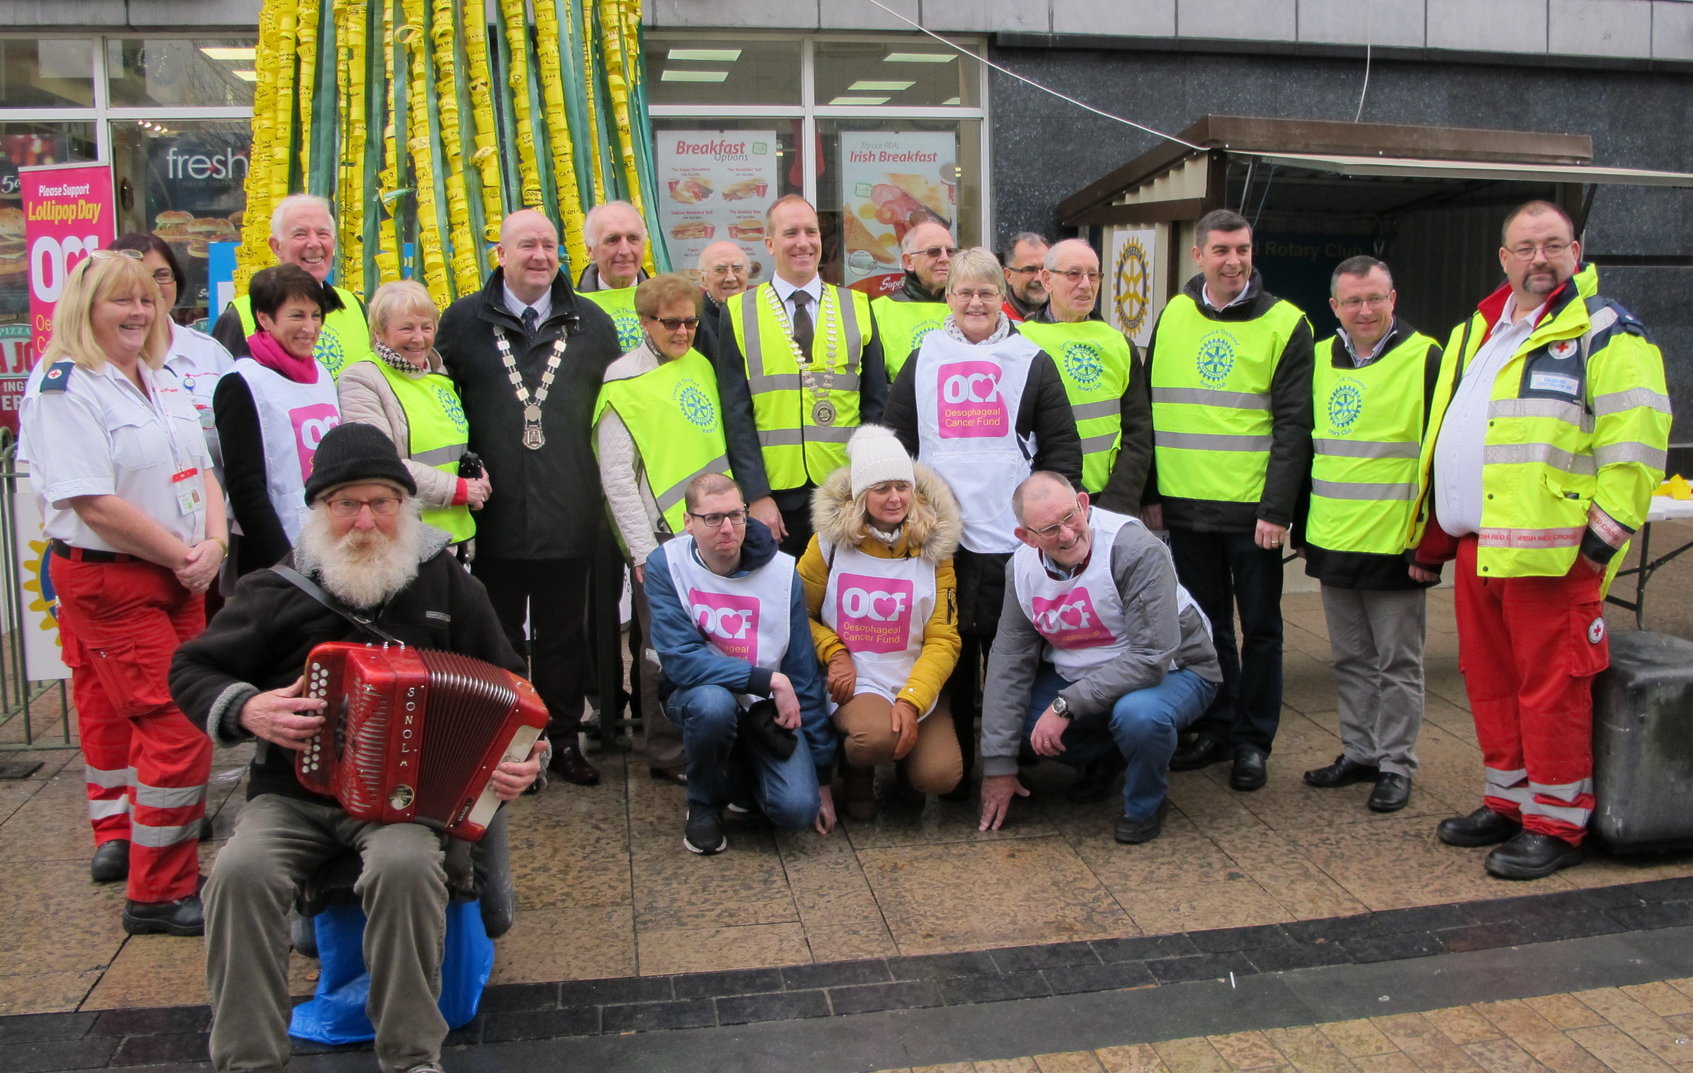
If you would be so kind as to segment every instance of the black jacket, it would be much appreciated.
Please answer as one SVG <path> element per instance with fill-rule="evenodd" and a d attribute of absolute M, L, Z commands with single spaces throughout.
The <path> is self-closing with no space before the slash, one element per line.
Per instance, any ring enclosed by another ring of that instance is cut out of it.
<path fill-rule="evenodd" d="M 898 291 L 892 292 L 887 296 L 894 301 L 907 302 L 943 303 L 947 300 L 944 287 L 938 292 L 930 292 L 913 272 L 906 271 L 902 286 Z"/>
<path fill-rule="evenodd" d="M 203 634 L 183 644 L 175 654 L 168 679 L 173 699 L 183 712 L 222 746 L 252 739 L 237 721 L 242 705 L 255 694 L 288 685 L 302 674 L 309 651 L 323 641 L 369 641 L 351 623 L 267 568 L 245 576 Z M 523 675 L 528 672 L 502 631 L 483 587 L 444 548 L 447 535 L 425 526 L 418 576 L 373 617 L 376 624 L 407 644 L 471 656 Z M 268 792 L 325 801 L 301 785 L 294 774 L 295 751 L 265 743 L 251 763 L 248 799 Z"/>
<path fill-rule="evenodd" d="M 1313 338 L 1309 323 L 1303 317 L 1277 357 L 1270 387 L 1272 439 L 1263 492 L 1257 504 L 1164 497 L 1159 493 L 1155 459 L 1142 503 L 1163 503 L 1164 522 L 1170 527 L 1215 532 L 1253 532 L 1257 519 L 1288 527 L 1293 521 L 1301 488 L 1308 479 L 1311 455 Z M 1248 322 L 1266 315 L 1280 300 L 1265 290 L 1260 273 L 1255 268 L 1249 285 L 1253 294 L 1246 302 L 1218 311 L 1205 303 L 1203 275 L 1193 276 L 1182 288 L 1204 317 L 1219 322 Z M 1146 351 L 1146 383 L 1150 385 L 1157 356 L 1158 326 Z"/>
<path fill-rule="evenodd" d="M 1428 587 L 1434 583 L 1414 581 L 1409 575 L 1410 551 L 1395 555 L 1329 550 L 1306 541 L 1305 524 L 1309 510 L 1311 485 L 1308 477 L 1300 497 L 1293 535 L 1293 546 L 1304 552 L 1306 573 L 1326 585 L 1347 589 L 1399 590 Z M 1424 436 L 1429 434 L 1427 423 L 1442 358 L 1442 348 L 1437 344 L 1429 347 L 1424 362 L 1423 390 Z M 1416 334 L 1415 328 L 1396 318 L 1392 325 L 1384 347 L 1367 362 L 1366 367 L 1379 361 Z M 1334 368 L 1350 370 L 1355 367 L 1343 341 L 1337 335 L 1316 354 L 1316 361 L 1328 361 Z"/>
<path fill-rule="evenodd" d="M 481 292 L 455 301 L 441 317 L 435 342 L 447 372 L 458 388 L 469 426 L 469 448 L 481 456 L 495 492 L 477 516 L 477 555 L 495 559 L 554 559 L 586 557 L 593 552 L 595 531 L 604 515 L 597 467 L 590 444 L 592 414 L 605 369 L 621 355 L 616 328 L 609 315 L 589 300 L 579 300 L 561 272 L 552 283 L 551 312 L 527 345 L 520 321 L 504 304 L 503 268 L 495 270 Z M 533 451 L 522 445 L 523 411 L 495 344 L 495 331 L 506 337 L 527 390 L 536 390 L 556 340 L 568 333 L 568 345 L 543 408 L 544 447 Z"/>
<path fill-rule="evenodd" d="M 721 304 L 711 297 L 709 293 L 703 293 L 700 308 L 700 323 L 696 333 L 694 349 L 709 359 L 714 358 L 717 351 L 721 329 L 719 323 L 720 318 L 726 315 Z"/>

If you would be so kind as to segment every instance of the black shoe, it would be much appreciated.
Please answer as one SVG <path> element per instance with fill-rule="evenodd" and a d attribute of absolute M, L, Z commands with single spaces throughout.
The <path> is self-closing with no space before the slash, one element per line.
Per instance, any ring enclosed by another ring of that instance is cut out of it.
<path fill-rule="evenodd" d="M 1352 760 L 1343 754 L 1336 757 L 1335 761 L 1326 767 L 1306 771 L 1302 778 L 1306 784 L 1320 788 L 1335 788 L 1378 779 L 1379 771 L 1376 766 L 1362 764 Z"/>
<path fill-rule="evenodd" d="M 204 934 L 204 921 L 203 906 L 197 894 L 172 901 L 157 903 L 146 903 L 128 900 L 122 913 L 122 925 L 126 934 L 135 935 L 162 933 L 178 936 L 199 936 Z"/>
<path fill-rule="evenodd" d="M 1079 777 L 1068 788 L 1065 796 L 1068 801 L 1075 804 L 1092 804 L 1102 802 L 1109 796 L 1117 777 L 1126 767 L 1126 759 L 1113 747 L 1108 752 L 1085 765 Z"/>
<path fill-rule="evenodd" d="M 1232 789 L 1239 791 L 1254 791 L 1264 786 L 1267 780 L 1267 757 L 1264 752 L 1249 746 L 1236 747 L 1229 783 Z"/>
<path fill-rule="evenodd" d="M 1437 838 L 1447 845 L 1463 847 L 1475 847 L 1491 845 L 1504 842 L 1512 838 L 1522 830 L 1520 822 L 1484 806 L 1465 816 L 1448 818 L 1440 822 L 1437 828 Z"/>
<path fill-rule="evenodd" d="M 1515 880 L 1540 879 L 1562 869 L 1581 863 L 1585 857 L 1582 848 L 1554 836 L 1527 830 L 1523 830 L 1508 841 L 1494 849 L 1485 857 L 1484 866 L 1487 872 L 1496 877 Z"/>
<path fill-rule="evenodd" d="M 714 807 L 690 803 L 683 841 L 686 849 L 694 854 L 709 855 L 725 850 L 727 842 L 718 810 Z"/>
<path fill-rule="evenodd" d="M 111 839 L 99 845 L 92 856 L 90 868 L 91 877 L 95 883 L 110 883 L 126 879 L 129 871 L 130 840 L 125 839 Z"/>
<path fill-rule="evenodd" d="M 554 749 L 549 765 L 550 770 L 568 782 L 579 785 L 596 785 L 600 780 L 600 773 L 586 758 L 578 745 L 573 743 Z"/>
<path fill-rule="evenodd" d="M 1378 776 L 1375 787 L 1368 800 L 1368 809 L 1381 813 L 1395 812 L 1406 807 L 1410 799 L 1412 782 L 1409 776 L 1390 772 L 1383 772 Z"/>
<path fill-rule="evenodd" d="M 1164 798 L 1149 818 L 1138 820 L 1134 819 L 1125 814 L 1117 820 L 1114 829 L 1114 838 L 1120 844 L 1139 844 L 1147 842 L 1158 837 L 1169 806 L 1168 799 Z"/>
<path fill-rule="evenodd" d="M 681 767 L 668 768 L 660 767 L 650 767 L 649 772 L 650 776 L 654 781 L 665 782 L 681 786 L 687 786 L 687 776 L 685 768 Z"/>
<path fill-rule="evenodd" d="M 1170 766 L 1171 771 L 1182 771 L 1199 769 L 1223 760 L 1228 756 L 1227 743 L 1220 738 L 1206 734 L 1201 734 L 1188 744 L 1177 749 L 1171 757 Z"/>

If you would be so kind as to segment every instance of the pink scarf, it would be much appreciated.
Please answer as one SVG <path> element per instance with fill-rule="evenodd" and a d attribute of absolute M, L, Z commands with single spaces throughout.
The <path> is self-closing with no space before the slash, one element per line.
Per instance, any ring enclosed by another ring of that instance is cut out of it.
<path fill-rule="evenodd" d="M 302 359 L 289 354 L 283 347 L 268 331 L 260 330 L 247 338 L 250 356 L 260 364 L 274 371 L 293 382 L 304 384 L 316 383 L 318 378 L 318 364 L 312 356 Z"/>

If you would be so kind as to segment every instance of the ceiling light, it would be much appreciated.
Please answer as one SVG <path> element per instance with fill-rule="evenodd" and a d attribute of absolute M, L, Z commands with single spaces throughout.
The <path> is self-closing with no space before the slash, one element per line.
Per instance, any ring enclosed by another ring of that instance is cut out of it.
<path fill-rule="evenodd" d="M 961 101 L 957 95 L 942 102 L 943 106 L 956 106 L 960 105 Z"/>
<path fill-rule="evenodd" d="M 875 97 L 869 97 L 844 95 L 836 97 L 829 102 L 829 106 L 849 107 L 854 106 L 870 106 L 886 104 L 891 98 L 885 96 Z"/>
<path fill-rule="evenodd" d="M 259 79 L 256 70 L 234 70 L 230 72 L 236 77 L 249 82 L 255 82 Z"/>
<path fill-rule="evenodd" d="M 955 55 L 951 54 L 904 52 L 895 52 L 887 54 L 884 58 L 884 62 L 907 63 L 942 63 L 949 62 L 955 59 Z"/>
<path fill-rule="evenodd" d="M 707 71 L 666 69 L 661 76 L 661 81 L 708 83 L 720 83 L 725 81 L 728 75 L 728 71 Z"/>
<path fill-rule="evenodd" d="M 700 49 L 674 48 L 667 51 L 667 59 L 674 61 L 737 62 L 741 54 L 742 49 Z"/>
<path fill-rule="evenodd" d="M 199 50 L 209 58 L 218 61 L 254 61 L 256 56 L 255 46 L 236 47 L 202 46 Z"/>
<path fill-rule="evenodd" d="M 853 92 L 897 92 L 906 90 L 915 85 L 914 81 L 876 81 L 862 80 L 852 84 L 848 89 Z"/>

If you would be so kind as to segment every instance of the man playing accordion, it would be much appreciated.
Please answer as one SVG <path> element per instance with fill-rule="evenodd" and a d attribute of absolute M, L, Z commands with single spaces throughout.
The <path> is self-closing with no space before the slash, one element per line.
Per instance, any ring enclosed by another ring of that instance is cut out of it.
<path fill-rule="evenodd" d="M 258 738 L 245 804 L 232 839 L 220 852 L 205 890 L 207 975 L 212 1010 L 211 1055 L 216 1070 L 283 1070 L 289 1058 L 288 913 L 300 886 L 322 863 L 345 850 L 358 850 L 364 866 L 355 890 L 368 917 L 364 950 L 372 984 L 367 1010 L 376 1029 L 375 1050 L 384 1070 L 398 1073 L 436 1071 L 447 1027 L 437 1008 L 448 886 L 442 835 L 418 823 L 366 823 L 350 817 L 336 800 L 309 792 L 295 776 L 295 756 L 321 729 L 326 701 L 304 696 L 302 670 L 312 649 L 325 641 L 375 641 L 387 636 L 412 646 L 470 656 L 522 675 L 526 667 L 507 640 L 482 586 L 445 551 L 448 536 L 419 522 L 414 483 L 388 439 L 372 426 L 345 423 L 324 434 L 304 490 L 311 512 L 294 550 L 278 567 L 248 574 L 205 633 L 179 649 L 170 674 L 171 691 L 180 707 L 222 745 Z M 547 745 L 543 738 L 523 761 L 500 762 L 488 785 L 507 802 L 536 780 Z"/>

